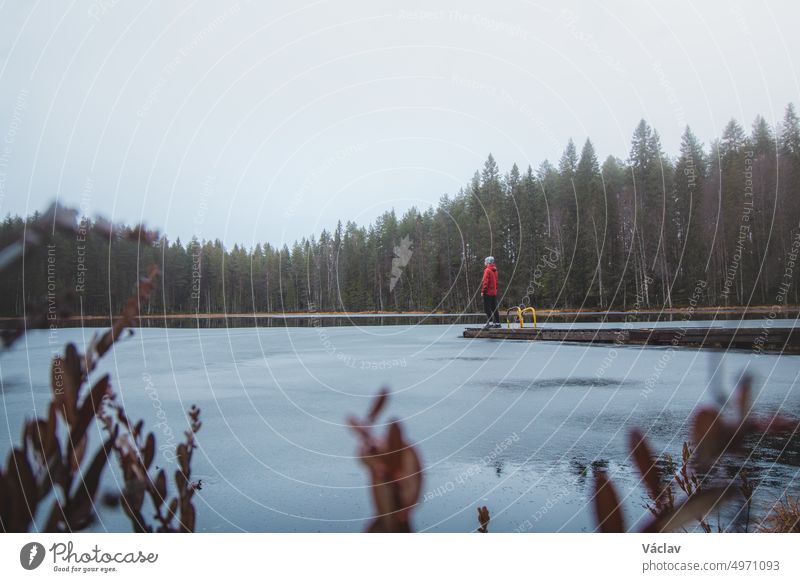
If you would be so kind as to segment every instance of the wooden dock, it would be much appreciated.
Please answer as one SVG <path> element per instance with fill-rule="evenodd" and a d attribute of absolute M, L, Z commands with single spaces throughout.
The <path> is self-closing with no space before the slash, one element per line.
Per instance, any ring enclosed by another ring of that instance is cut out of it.
<path fill-rule="evenodd" d="M 463 337 L 510 340 L 549 341 L 571 343 L 666 346 L 746 350 L 758 353 L 773 353 L 800 354 L 800 328 L 770 327 L 749 328 L 723 327 L 670 327 L 648 328 L 521 328 L 504 328 L 487 329 L 471 327 L 464 330 Z"/>

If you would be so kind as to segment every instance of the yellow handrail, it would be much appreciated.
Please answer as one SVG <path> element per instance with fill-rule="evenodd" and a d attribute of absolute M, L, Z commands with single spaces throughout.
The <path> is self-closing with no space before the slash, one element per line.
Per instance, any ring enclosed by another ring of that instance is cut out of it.
<path fill-rule="evenodd" d="M 512 312 L 516 312 L 516 317 L 519 323 L 520 328 L 524 328 L 524 314 L 528 312 L 532 313 L 533 324 L 533 328 L 536 329 L 537 327 L 537 321 L 536 312 L 533 307 L 527 307 L 523 309 L 517 306 L 518 307 L 512 307 L 508 309 L 506 315 L 507 322 L 507 326 L 510 330 L 511 326 L 511 320 L 510 315 Z"/>
<path fill-rule="evenodd" d="M 521 310 L 520 316 L 520 323 L 522 328 L 524 324 L 524 314 L 529 311 L 532 313 L 533 324 L 533 328 L 536 329 L 537 327 L 537 321 L 535 308 L 531 306 Z"/>
<path fill-rule="evenodd" d="M 509 330 L 511 327 L 511 323 L 509 315 L 511 312 L 516 311 L 516 316 L 521 322 L 522 318 L 521 309 L 518 307 L 513 307 L 508 309 L 506 314 L 507 322 L 507 326 Z"/>

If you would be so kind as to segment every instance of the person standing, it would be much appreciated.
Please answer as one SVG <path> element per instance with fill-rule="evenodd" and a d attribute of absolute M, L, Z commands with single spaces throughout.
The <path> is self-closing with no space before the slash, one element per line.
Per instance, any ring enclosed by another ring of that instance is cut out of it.
<path fill-rule="evenodd" d="M 498 274 L 494 257 L 488 256 L 484 260 L 485 268 L 483 274 L 481 289 L 481 293 L 483 300 L 484 309 L 488 320 L 486 326 L 488 328 L 497 328 L 501 327 L 498 310 L 497 300 Z"/>

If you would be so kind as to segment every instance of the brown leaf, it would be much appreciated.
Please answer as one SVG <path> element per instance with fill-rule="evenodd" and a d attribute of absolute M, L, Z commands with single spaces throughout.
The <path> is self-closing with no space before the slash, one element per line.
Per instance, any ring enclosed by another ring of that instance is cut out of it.
<path fill-rule="evenodd" d="M 168 510 L 169 519 L 173 519 L 171 518 L 177 515 L 176 514 L 178 506 L 178 502 L 179 502 L 177 498 L 173 498 L 170 503 L 168 509 Z"/>
<path fill-rule="evenodd" d="M 32 449 L 34 457 L 40 465 L 46 467 L 50 456 L 53 452 L 48 450 L 46 443 L 49 431 L 47 421 L 40 419 L 35 419 L 24 424 L 24 432 L 22 441 L 25 449 Z"/>
<path fill-rule="evenodd" d="M 167 481 L 165 472 L 162 468 L 158 473 L 154 482 L 154 490 L 153 500 L 157 508 L 160 507 L 166 499 L 167 489 Z"/>
<path fill-rule="evenodd" d="M 88 468 L 76 485 L 76 489 L 69 505 L 70 509 L 68 517 L 70 529 L 80 529 L 90 523 L 92 506 L 98 489 L 101 474 L 106 464 L 108 456 L 112 449 L 113 440 L 108 438 L 96 453 Z"/>
<path fill-rule="evenodd" d="M 50 533 L 63 531 L 63 528 L 59 524 L 66 522 L 66 517 L 61 503 L 56 499 L 52 504 L 48 519 L 43 530 Z"/>
<path fill-rule="evenodd" d="M 70 343 L 66 347 L 64 356 L 58 356 L 54 358 L 52 367 L 51 386 L 57 411 L 62 414 L 66 422 L 71 425 L 74 418 L 83 375 L 80 357 L 74 344 Z"/>
<path fill-rule="evenodd" d="M 195 525 L 196 515 L 194 505 L 190 502 L 186 501 L 181 508 L 181 515 L 180 519 L 181 525 L 181 530 L 185 532 L 190 533 L 195 531 Z"/>
<path fill-rule="evenodd" d="M 477 507 L 478 519 L 480 525 L 477 531 L 481 533 L 488 533 L 488 526 L 490 522 L 490 514 L 487 506 Z"/>
<path fill-rule="evenodd" d="M 596 520 L 599 530 L 604 533 L 622 533 L 626 531 L 621 507 L 619 502 L 619 498 L 613 485 L 606 475 L 604 471 L 597 471 L 595 476 L 594 505 Z"/>
<path fill-rule="evenodd" d="M 373 405 L 368 414 L 367 419 L 370 424 L 374 424 L 377 418 L 387 402 L 389 393 L 388 389 L 384 387 L 375 399 Z"/>
<path fill-rule="evenodd" d="M 12 509 L 11 500 L 11 493 L 4 474 L 3 473 L 2 468 L 0 468 L 0 528 L 4 531 L 9 531 L 9 526 L 11 522 L 11 513 Z"/>
<path fill-rule="evenodd" d="M 44 444 L 47 451 L 54 449 L 54 453 L 60 457 L 61 451 L 60 444 L 57 435 L 58 422 L 56 408 L 56 407 L 52 400 L 48 408 L 47 429 L 47 434 L 43 436 Z"/>
<path fill-rule="evenodd" d="M 400 470 L 403 449 L 406 448 L 402 433 L 402 429 L 400 423 L 395 421 L 390 424 L 388 433 L 387 444 L 387 449 L 385 461 L 390 471 L 394 472 Z"/>
<path fill-rule="evenodd" d="M 137 512 L 141 510 L 144 501 L 145 489 L 145 485 L 141 481 L 135 480 L 126 480 L 125 491 L 123 497 L 124 500 L 131 509 L 135 512 Z"/>
<path fill-rule="evenodd" d="M 155 455 L 155 437 L 153 433 L 149 433 L 146 439 L 145 446 L 142 452 L 143 456 L 143 461 L 145 468 L 149 469 L 150 465 L 151 465 Z"/>
<path fill-rule="evenodd" d="M 110 393 L 110 379 L 109 375 L 105 375 L 95 383 L 88 395 L 84 398 L 79 411 L 72 426 L 72 438 L 77 440 L 83 437 L 92 419 L 100 409 L 104 397 Z"/>
<path fill-rule="evenodd" d="M 179 470 L 174 471 L 174 481 L 178 490 L 182 491 L 186 489 L 188 485 L 188 480 L 185 474 Z"/>
<path fill-rule="evenodd" d="M 22 532 L 27 531 L 29 525 L 32 521 L 39 501 L 37 484 L 31 468 L 23 451 L 15 447 L 8 456 L 5 473 L 5 479 L 7 486 L 10 503 L 10 513 L 8 522 L 3 522 L 7 532 Z"/>
<path fill-rule="evenodd" d="M 422 485 L 422 467 L 416 450 L 412 447 L 408 445 L 402 453 L 402 461 L 398 484 L 401 507 L 407 509 L 414 507 L 418 503 Z"/>
<path fill-rule="evenodd" d="M 88 439 L 84 436 L 77 441 L 70 441 L 69 445 L 70 449 L 70 452 L 68 456 L 70 464 L 70 469 L 71 473 L 76 473 L 79 469 L 85 455 Z"/>
<path fill-rule="evenodd" d="M 692 420 L 691 437 L 695 445 L 695 458 L 702 467 L 714 462 L 732 443 L 734 435 L 723 419 L 718 409 L 706 406 L 695 413 Z"/>
<path fill-rule="evenodd" d="M 187 447 L 183 442 L 176 447 L 176 455 L 181 471 L 185 474 L 189 474 L 189 462 L 188 451 Z"/>
<path fill-rule="evenodd" d="M 658 504 L 663 490 L 662 476 L 655 462 L 655 458 L 643 433 L 638 429 L 633 429 L 629 434 L 629 445 L 631 454 L 651 499 Z"/>
<path fill-rule="evenodd" d="M 109 350 L 115 341 L 115 337 L 113 329 L 107 331 L 94 343 L 93 347 L 96 354 L 101 357 Z"/>

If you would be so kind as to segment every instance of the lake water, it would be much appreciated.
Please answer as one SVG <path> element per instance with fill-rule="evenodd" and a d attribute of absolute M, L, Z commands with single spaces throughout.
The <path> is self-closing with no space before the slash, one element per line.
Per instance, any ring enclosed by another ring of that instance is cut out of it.
<path fill-rule="evenodd" d="M 159 446 L 174 443 L 186 428 L 184 410 L 194 403 L 201 407 L 203 424 L 193 470 L 204 484 L 196 499 L 199 531 L 361 531 L 372 512 L 366 473 L 355 456 L 357 442 L 344 422 L 349 414 L 364 414 L 381 385 L 392 389 L 387 417 L 400 418 L 424 462 L 423 501 L 415 514 L 414 526 L 420 531 L 472 531 L 476 526 L 476 505 L 490 506 L 492 531 L 592 531 L 590 500 L 593 468 L 605 467 L 619 487 L 630 523 L 643 518 L 645 496 L 627 454 L 626 434 L 633 425 L 645 429 L 656 452 L 678 456 L 688 430 L 686 420 L 693 407 L 713 401 L 713 390 L 730 390 L 743 370 L 754 375 L 758 389 L 756 411 L 778 410 L 800 416 L 800 357 L 684 349 L 573 345 L 461 338 L 463 324 L 287 328 L 173 329 L 143 328 L 121 342 L 103 359 L 100 372 L 111 372 L 114 388 L 131 418 L 141 418 L 156 431 Z M 22 419 L 43 412 L 49 396 L 48 361 L 65 342 L 86 343 L 93 329 L 60 329 L 52 345 L 46 332 L 31 332 L 0 358 L 2 389 L 0 446 L 4 459 L 10 440 L 18 441 Z M 759 483 L 756 498 L 760 507 L 783 492 L 799 493 L 800 442 L 771 439 L 760 444 L 750 461 L 750 477 Z M 119 511 L 102 510 L 96 530 L 129 531 L 129 524 Z M 114 489 L 114 470 L 104 473 L 104 489 Z M 762 325 L 758 322 L 715 322 L 719 325 Z M 167 455 L 159 455 L 155 463 L 172 467 Z M 775 326 L 795 324 L 789 320 L 773 322 Z"/>

